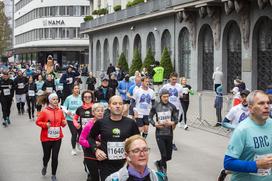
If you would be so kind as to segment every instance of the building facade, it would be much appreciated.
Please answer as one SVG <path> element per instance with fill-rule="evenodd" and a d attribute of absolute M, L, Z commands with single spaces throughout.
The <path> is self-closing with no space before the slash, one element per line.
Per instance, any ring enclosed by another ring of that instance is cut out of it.
<path fill-rule="evenodd" d="M 191 85 L 198 90 L 212 90 L 213 86 L 212 74 L 217 67 L 221 67 L 224 74 L 224 88 L 227 93 L 233 86 L 233 80 L 238 77 L 244 81 L 249 89 L 264 89 L 272 83 L 272 1 L 264 0 L 173 0 L 150 0 L 144 3 L 96 18 L 92 21 L 81 24 L 81 33 L 89 34 L 89 59 L 90 65 L 93 71 L 98 71 L 105 70 L 110 62 L 116 65 L 119 55 L 124 52 L 128 60 L 129 66 L 131 64 L 134 48 L 139 49 L 143 60 L 147 52 L 147 48 L 151 48 L 156 60 L 160 60 L 162 51 L 165 47 L 169 50 L 175 70 L 180 76 L 184 76 L 188 78 Z M 94 7 L 91 1 L 91 12 Z"/>
<path fill-rule="evenodd" d="M 80 23 L 84 22 L 84 17 L 90 14 L 90 2 L 87 0 L 67 0 L 63 1 L 49 0 L 14 0 L 14 43 L 14 52 L 16 55 L 16 59 L 20 61 L 35 61 L 38 63 L 44 64 L 48 55 L 52 55 L 53 57 L 60 65 L 78 62 L 82 64 L 88 62 L 88 35 L 80 35 Z"/>

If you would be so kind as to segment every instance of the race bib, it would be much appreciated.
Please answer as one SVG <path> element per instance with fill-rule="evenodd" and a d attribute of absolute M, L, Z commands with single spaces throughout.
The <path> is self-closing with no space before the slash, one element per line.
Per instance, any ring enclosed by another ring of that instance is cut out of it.
<path fill-rule="evenodd" d="M 125 155 L 124 142 L 107 142 L 107 147 L 108 159 L 111 160 L 118 160 L 125 159 Z"/>
<path fill-rule="evenodd" d="M 83 129 L 88 122 L 89 122 L 90 118 L 81 118 L 82 125 Z"/>
<path fill-rule="evenodd" d="M 5 97 L 6 96 L 10 95 L 10 89 L 3 89 L 3 93 Z"/>
<path fill-rule="evenodd" d="M 160 123 L 164 123 L 168 120 L 171 120 L 171 112 L 169 111 L 165 111 L 167 112 L 159 112 L 157 113 L 158 117 L 159 124 Z"/>
<path fill-rule="evenodd" d="M 63 90 L 63 86 L 58 86 L 58 90 L 61 90 L 59 91 Z"/>
<path fill-rule="evenodd" d="M 67 84 L 72 84 L 73 80 L 73 78 L 71 77 L 66 79 Z"/>
<path fill-rule="evenodd" d="M 24 83 L 18 83 L 18 89 L 23 89 L 24 87 Z"/>
<path fill-rule="evenodd" d="M 50 127 L 48 130 L 48 138 L 59 138 L 60 136 L 60 127 Z"/>
<path fill-rule="evenodd" d="M 46 90 L 46 92 L 51 93 L 53 92 L 53 88 L 51 87 L 47 87 Z"/>
<path fill-rule="evenodd" d="M 35 91 L 33 90 L 28 90 L 28 95 L 31 96 L 35 96 Z"/>
<path fill-rule="evenodd" d="M 257 173 L 252 173 L 253 175 L 260 176 L 267 176 L 271 175 L 271 168 L 269 169 L 258 169 Z M 272 154 L 267 154 L 263 155 L 255 155 L 254 157 L 254 161 L 258 161 L 257 160 L 265 158 L 269 156 L 272 156 Z"/>

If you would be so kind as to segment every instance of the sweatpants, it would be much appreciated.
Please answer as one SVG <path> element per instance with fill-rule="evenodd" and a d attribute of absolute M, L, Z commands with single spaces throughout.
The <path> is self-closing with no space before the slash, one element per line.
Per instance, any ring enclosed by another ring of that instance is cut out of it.
<path fill-rule="evenodd" d="M 167 163 L 166 162 L 170 160 L 171 160 L 172 156 L 172 150 L 173 136 L 165 136 L 157 135 L 156 138 L 157 144 L 161 154 L 161 160 L 159 162 L 160 167 L 163 167 L 166 171 L 167 167 Z"/>
<path fill-rule="evenodd" d="M 3 119 L 6 120 L 8 117 L 9 119 L 11 108 L 12 102 L 12 98 L 8 97 L 1 97 L 0 101 L 1 103 L 2 111 L 3 115 Z"/>
<path fill-rule="evenodd" d="M 46 167 L 50 159 L 51 151 L 52 153 L 51 163 L 52 171 L 52 175 L 56 175 L 57 168 L 58 164 L 58 156 L 61 144 L 61 138 L 60 140 L 54 141 L 52 141 L 42 142 L 43 152 L 44 153 L 43 160 L 43 166 Z"/>

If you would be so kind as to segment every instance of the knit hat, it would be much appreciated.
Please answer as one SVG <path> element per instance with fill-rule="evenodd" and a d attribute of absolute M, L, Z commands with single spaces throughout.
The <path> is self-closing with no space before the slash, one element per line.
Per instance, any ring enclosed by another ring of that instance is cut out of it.
<path fill-rule="evenodd" d="M 59 98 L 57 97 L 59 96 L 55 93 L 51 93 L 48 97 L 48 99 L 49 101 L 55 97 Z"/>
<path fill-rule="evenodd" d="M 159 95 L 160 97 L 165 94 L 169 94 L 169 91 L 166 89 L 162 89 L 159 93 Z"/>

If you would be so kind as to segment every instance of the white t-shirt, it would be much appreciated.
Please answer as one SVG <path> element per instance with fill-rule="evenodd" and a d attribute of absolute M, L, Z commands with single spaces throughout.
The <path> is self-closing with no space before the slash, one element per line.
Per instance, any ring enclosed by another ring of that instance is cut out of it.
<path fill-rule="evenodd" d="M 215 71 L 213 74 L 214 85 L 215 84 L 222 84 L 223 76 L 223 72 L 219 71 Z"/>
<path fill-rule="evenodd" d="M 165 89 L 169 91 L 169 102 L 176 106 L 176 109 L 179 110 L 181 109 L 181 104 L 179 99 L 182 95 L 183 93 L 183 89 L 181 85 L 181 84 L 176 83 L 175 86 L 173 86 L 169 83 L 167 84 L 166 84 L 161 88 L 159 92 L 161 92 L 161 90 Z"/>
<path fill-rule="evenodd" d="M 244 120 L 249 116 L 249 112 L 248 107 L 243 106 L 242 104 L 239 104 L 231 108 L 227 115 L 226 114 L 226 118 L 232 122 L 232 125 L 238 126 L 237 125 Z"/>
<path fill-rule="evenodd" d="M 141 88 L 136 89 L 134 93 L 133 92 L 133 97 L 136 102 L 136 107 L 135 105 L 136 111 L 137 111 L 139 115 L 149 115 L 150 111 L 152 107 L 152 100 L 156 99 L 155 98 L 155 94 L 153 90 L 149 88 L 147 89 L 149 90 L 144 90 L 141 86 Z"/>

